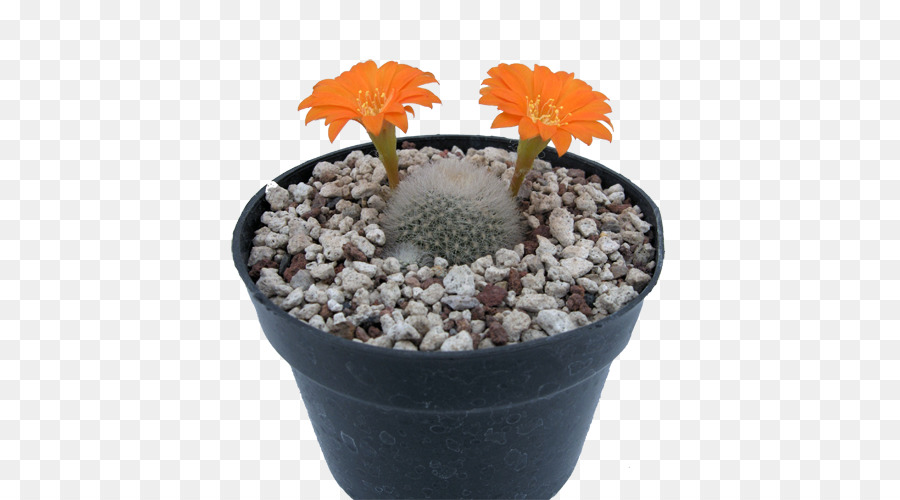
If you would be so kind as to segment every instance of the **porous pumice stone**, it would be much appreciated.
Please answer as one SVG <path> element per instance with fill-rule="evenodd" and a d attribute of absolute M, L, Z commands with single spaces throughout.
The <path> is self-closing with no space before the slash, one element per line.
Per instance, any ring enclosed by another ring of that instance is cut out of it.
<path fill-rule="evenodd" d="M 318 163 L 309 182 L 293 184 L 286 189 L 270 183 L 265 194 L 271 209 L 262 215 L 247 265 L 258 287 L 271 301 L 301 321 L 342 338 L 386 348 L 431 351 L 466 350 L 499 347 L 558 334 L 606 317 L 634 299 L 650 280 L 655 266 L 655 250 L 649 241 L 650 225 L 618 184 L 604 188 L 596 175 L 587 176 L 582 170 L 555 167 L 538 159 L 525 179 L 513 209 L 519 221 L 524 221 L 524 232 L 480 255 L 453 258 L 423 249 L 415 241 L 399 243 L 387 238 L 393 227 L 387 224 L 389 209 L 405 186 L 443 169 L 451 172 L 465 170 L 467 177 L 496 180 L 504 195 L 513 173 L 516 153 L 496 148 L 442 150 L 412 147 L 398 150 L 401 182 L 394 194 L 389 189 L 384 168 L 379 160 L 355 150 L 342 161 Z"/>

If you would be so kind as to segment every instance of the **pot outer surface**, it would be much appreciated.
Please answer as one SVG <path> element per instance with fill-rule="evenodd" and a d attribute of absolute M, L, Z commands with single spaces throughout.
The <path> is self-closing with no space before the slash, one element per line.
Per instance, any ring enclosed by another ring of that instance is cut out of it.
<path fill-rule="evenodd" d="M 255 307 L 265 335 L 278 353 L 290 364 L 330 471 L 343 489 L 353 498 L 549 498 L 558 492 L 574 470 L 612 361 L 628 343 L 643 301 L 659 279 L 664 253 L 663 228 L 658 208 L 646 194 L 626 178 L 602 165 L 570 153 L 558 159 L 553 148 L 547 148 L 540 157 L 559 167 L 583 169 L 587 175 L 598 174 L 606 188 L 618 182 L 652 227 L 649 236 L 657 252 L 653 278 L 639 296 L 614 314 L 586 326 L 548 338 L 491 349 L 462 352 L 413 352 L 374 347 L 338 338 L 295 319 L 268 300 L 255 286 L 246 266 L 255 230 L 261 226 L 260 217 L 268 208 L 262 189 L 251 199 L 236 225 L 233 242 L 233 258 Z M 515 151 L 517 141 L 499 137 L 441 135 L 400 138 L 421 147 L 430 146 L 438 149 L 495 147 Z M 369 143 L 312 159 L 274 179 L 281 186 L 308 180 L 319 161 L 342 161 L 353 149 L 375 155 L 374 147 Z"/>

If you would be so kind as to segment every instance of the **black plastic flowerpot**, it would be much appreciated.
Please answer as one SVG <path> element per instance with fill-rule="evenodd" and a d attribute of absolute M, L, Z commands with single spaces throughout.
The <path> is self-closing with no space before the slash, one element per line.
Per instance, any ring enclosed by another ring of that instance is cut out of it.
<path fill-rule="evenodd" d="M 248 291 L 265 334 L 274 348 L 291 366 L 321 448 L 335 480 L 352 498 L 549 498 L 559 491 L 574 470 L 611 364 L 629 340 L 644 299 L 659 279 L 664 255 L 663 229 L 659 211 L 653 201 L 631 181 L 599 164 L 570 153 L 559 159 L 551 147 L 541 156 L 555 166 L 583 169 L 588 175 L 597 174 L 605 187 L 620 183 L 633 204 L 640 206 L 651 227 L 650 238 L 656 250 L 656 266 L 651 280 L 635 300 L 600 321 L 552 337 L 490 349 L 461 352 L 420 352 L 385 349 L 339 338 L 300 322 L 269 301 L 250 278 L 246 264 L 262 213 L 268 209 L 262 189 L 250 200 L 238 221 L 233 235 L 233 258 Z M 443 135 L 401 138 L 419 147 L 430 146 L 440 149 L 497 147 L 515 151 L 516 141 L 498 137 Z M 308 180 L 319 161 L 338 161 L 354 150 L 375 154 L 371 142 L 310 160 L 274 179 L 281 186 Z"/>

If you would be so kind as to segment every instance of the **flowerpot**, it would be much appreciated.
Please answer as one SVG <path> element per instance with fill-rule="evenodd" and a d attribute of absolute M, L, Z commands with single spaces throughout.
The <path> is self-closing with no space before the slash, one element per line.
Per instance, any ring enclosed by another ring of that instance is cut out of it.
<path fill-rule="evenodd" d="M 414 352 L 379 348 L 333 336 L 297 320 L 268 300 L 251 279 L 246 265 L 261 214 L 269 208 L 262 189 L 248 203 L 236 225 L 232 244 L 235 265 L 249 292 L 265 335 L 275 349 L 291 366 L 328 467 L 338 483 L 352 498 L 549 498 L 559 491 L 574 470 L 611 364 L 629 340 L 644 299 L 659 279 L 664 254 L 662 222 L 657 206 L 640 188 L 618 173 L 571 153 L 557 159 L 555 150 L 548 148 L 542 156 L 555 166 L 583 169 L 587 175 L 597 174 L 605 185 L 621 184 L 634 205 L 639 205 L 652 228 L 649 236 L 656 250 L 656 266 L 650 282 L 633 301 L 601 320 L 554 336 L 499 348 L 459 352 Z M 516 142 L 505 138 L 458 135 L 404 137 L 419 147 L 430 146 L 440 149 L 497 147 L 515 151 Z M 315 165 L 321 161 L 337 162 L 354 150 L 375 154 L 370 142 L 307 161 L 274 179 L 281 186 L 308 180 Z"/>

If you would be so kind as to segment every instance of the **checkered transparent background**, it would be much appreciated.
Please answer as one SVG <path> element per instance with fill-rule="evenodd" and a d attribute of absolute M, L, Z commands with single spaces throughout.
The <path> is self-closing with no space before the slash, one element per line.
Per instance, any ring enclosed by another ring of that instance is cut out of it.
<path fill-rule="evenodd" d="M 230 259 L 230 233 L 245 202 L 268 180 L 304 160 L 366 140 L 360 127 L 350 124 L 333 145 L 319 122 L 305 127 L 296 106 L 318 80 L 335 76 L 361 59 L 398 60 L 435 73 L 444 105 L 418 111 L 408 133 L 514 134 L 513 129 L 489 130 L 494 112 L 476 102 L 485 71 L 500 61 L 535 63 L 575 73 L 611 98 L 616 140 L 571 149 L 625 173 L 657 200 L 664 218 L 668 251 L 660 284 L 646 301 L 633 340 L 614 364 L 578 467 L 558 499 L 635 498 L 900 498 L 900 4 L 893 2 L 546 1 L 383 2 L 373 1 L 279 2 L 28 1 L 5 2 L 0 10 L 0 357 L 0 498 L 346 498 L 327 470 L 287 365 L 266 342 Z"/>

